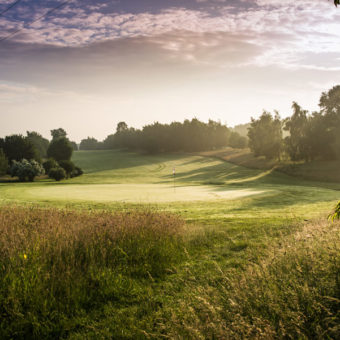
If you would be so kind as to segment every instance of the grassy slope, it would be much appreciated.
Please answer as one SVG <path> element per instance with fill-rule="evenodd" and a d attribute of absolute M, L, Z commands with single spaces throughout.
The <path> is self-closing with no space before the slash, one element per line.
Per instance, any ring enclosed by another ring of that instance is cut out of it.
<path fill-rule="evenodd" d="M 180 213 L 188 220 L 216 223 L 235 218 L 273 217 L 279 215 L 291 218 L 306 218 L 327 213 L 332 205 L 339 197 L 338 191 L 333 189 L 340 189 L 340 184 L 324 184 L 306 181 L 271 171 L 247 168 L 212 158 L 193 156 L 170 155 L 150 156 L 112 151 L 99 151 L 95 152 L 76 152 L 73 160 L 84 169 L 86 175 L 59 183 L 49 180 L 44 180 L 33 183 L 0 183 L 0 195 L 2 202 L 37 203 L 59 206 L 73 206 L 112 209 L 139 204 L 145 204 Z M 176 189 L 174 189 L 172 171 L 176 167 Z"/>
<path fill-rule="evenodd" d="M 301 180 L 287 175 L 260 169 L 250 169 L 216 159 L 177 155 L 147 156 L 110 151 L 100 152 L 76 152 L 73 160 L 85 169 L 86 175 L 60 183 L 47 180 L 34 183 L 0 183 L 0 197 L 3 203 L 38 203 L 45 206 L 74 207 L 88 209 L 129 210 L 134 207 L 140 207 L 141 204 L 92 200 L 92 194 L 86 197 L 86 190 L 82 198 L 69 200 L 67 196 L 56 198 L 54 192 L 56 188 L 63 187 L 71 198 L 75 188 L 94 186 L 97 190 L 99 185 L 137 185 L 132 194 L 137 194 L 157 185 L 164 185 L 173 190 L 172 168 L 176 167 L 176 185 L 192 189 L 186 194 L 193 195 L 193 200 L 184 202 L 173 200 L 157 204 L 154 200 L 146 202 L 146 206 L 179 214 L 188 222 L 186 240 L 185 260 L 171 269 L 171 274 L 164 280 L 153 279 L 128 283 L 137 289 L 127 302 L 107 301 L 98 308 L 77 314 L 70 324 L 71 331 L 66 333 L 70 338 L 99 337 L 121 331 L 121 337 L 130 338 L 137 334 L 142 338 L 145 331 L 152 337 L 159 338 L 162 333 L 169 334 L 182 333 L 182 337 L 203 338 L 221 335 L 218 329 L 204 329 L 210 323 L 206 319 L 212 317 L 214 327 L 214 322 L 226 322 L 226 318 L 220 315 L 210 316 L 208 310 L 200 310 L 201 306 L 218 300 L 229 299 L 219 287 L 236 274 L 240 275 L 250 263 L 260 263 L 271 245 L 281 243 L 282 239 L 291 237 L 301 226 L 301 221 L 315 217 L 325 217 L 339 198 L 339 184 L 326 184 Z M 196 200 L 194 188 L 206 188 L 217 193 L 230 190 L 263 191 L 263 193 L 235 199 Z M 46 190 L 43 197 L 36 194 L 41 190 Z M 201 293 L 206 302 L 197 300 Z M 147 187 L 138 187 L 143 182 Z M 163 192 L 163 196 L 171 195 Z M 103 193 L 98 191 L 99 196 Z"/>
<path fill-rule="evenodd" d="M 340 160 L 334 161 L 314 161 L 305 163 L 303 162 L 293 162 L 285 160 L 280 162 L 276 160 L 267 160 L 263 157 L 256 157 L 251 153 L 249 149 L 242 149 L 224 148 L 226 149 L 206 152 L 202 152 L 201 155 L 218 158 L 232 163 L 250 168 L 265 170 L 276 169 L 276 170 L 289 175 L 303 179 L 324 182 L 333 182 L 340 183 Z"/>

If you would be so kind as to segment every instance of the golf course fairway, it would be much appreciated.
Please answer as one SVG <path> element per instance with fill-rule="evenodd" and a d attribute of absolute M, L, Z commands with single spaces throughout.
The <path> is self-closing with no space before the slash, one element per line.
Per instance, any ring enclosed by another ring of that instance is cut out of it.
<path fill-rule="evenodd" d="M 233 217 L 245 214 L 249 217 L 260 214 L 263 216 L 275 214 L 298 216 L 326 214 L 338 198 L 339 184 L 327 184 L 305 181 L 276 172 L 250 169 L 212 158 L 188 155 L 143 155 L 135 153 L 109 150 L 111 151 L 79 151 L 74 153 L 73 161 L 85 171 L 83 176 L 59 182 L 47 178 L 31 183 L 0 183 L 0 195 L 2 203 L 26 203 L 47 204 L 59 206 L 74 206 L 109 208 L 119 208 L 121 204 L 150 205 L 183 214 L 186 219 L 200 218 L 209 219 Z"/>

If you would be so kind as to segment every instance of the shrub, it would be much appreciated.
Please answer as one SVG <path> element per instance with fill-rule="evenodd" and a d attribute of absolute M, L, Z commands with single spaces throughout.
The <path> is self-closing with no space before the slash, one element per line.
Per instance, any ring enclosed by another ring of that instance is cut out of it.
<path fill-rule="evenodd" d="M 66 178 L 66 173 L 64 169 L 60 167 L 56 167 L 58 168 L 53 168 L 49 171 L 48 176 L 52 179 L 56 179 L 54 180 L 59 181 Z"/>
<path fill-rule="evenodd" d="M 54 159 L 53 158 L 49 158 L 48 160 L 43 163 L 43 166 L 45 170 L 45 173 L 47 173 L 47 175 L 52 168 L 56 168 L 60 166 L 59 165 L 58 162 Z"/>
<path fill-rule="evenodd" d="M 43 166 L 35 160 L 31 160 L 29 161 L 25 159 L 20 160 L 22 161 L 13 161 L 10 171 L 11 176 L 13 177 L 17 176 L 21 182 L 30 181 L 34 181 L 34 177 L 42 175 L 45 173 Z"/>
<path fill-rule="evenodd" d="M 71 173 L 71 178 L 73 177 L 77 177 L 82 175 L 83 174 L 83 170 L 79 167 L 76 166 L 75 168 Z"/>
<path fill-rule="evenodd" d="M 73 162 L 69 160 L 60 160 L 59 163 L 60 167 L 64 169 L 66 173 L 67 177 L 70 177 L 71 173 L 75 170 L 75 166 Z"/>

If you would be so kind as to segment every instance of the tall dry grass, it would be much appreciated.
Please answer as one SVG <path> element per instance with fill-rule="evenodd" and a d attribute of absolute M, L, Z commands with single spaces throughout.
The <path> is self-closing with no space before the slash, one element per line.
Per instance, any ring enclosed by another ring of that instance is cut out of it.
<path fill-rule="evenodd" d="M 171 311 L 161 326 L 166 329 L 171 338 L 214 339 L 340 339 L 340 223 L 332 224 L 325 222 L 319 222 L 312 224 L 306 225 L 303 230 L 273 246 L 267 253 L 267 257 L 259 263 L 251 263 L 248 269 L 242 273 L 234 271 L 225 272 L 216 265 L 216 271 L 213 277 L 207 277 L 206 281 L 215 284 L 202 284 L 202 280 L 197 278 L 197 284 L 191 282 L 187 284 L 186 289 L 188 293 L 179 303 L 178 309 Z"/>
<path fill-rule="evenodd" d="M 139 293 L 131 278 L 141 279 L 146 278 L 153 280 L 163 276 L 180 259 L 182 242 L 181 232 L 184 222 L 176 217 L 166 214 L 147 211 L 136 211 L 112 214 L 107 212 L 87 213 L 50 209 L 7 207 L 1 207 L 0 215 L 0 338 L 50 338 L 66 336 L 68 327 L 68 320 L 79 313 L 85 313 L 97 308 L 108 301 L 119 302 Z"/>

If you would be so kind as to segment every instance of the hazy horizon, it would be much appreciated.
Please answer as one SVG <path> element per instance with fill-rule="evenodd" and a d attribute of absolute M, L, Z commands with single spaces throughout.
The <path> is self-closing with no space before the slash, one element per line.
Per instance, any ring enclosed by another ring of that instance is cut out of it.
<path fill-rule="evenodd" d="M 143 0 L 105 1 L 71 0 L 63 7 L 46 16 L 43 15 L 65 1 L 55 0 L 19 1 L 14 7 L 3 13 L 15 0 L 0 1 L 0 50 L 0 109 L 1 115 L 0 136 L 35 130 L 50 139 L 50 129 L 62 127 L 67 131 L 70 139 L 78 141 L 89 136 L 101 140 L 114 131 L 119 120 L 137 128 L 155 121 L 167 123 L 196 117 L 201 120 L 214 119 L 231 126 L 249 122 L 251 117 L 259 117 L 263 110 L 278 110 L 283 118 L 290 115 L 292 101 L 296 101 L 307 110 L 317 110 L 321 93 L 340 83 L 340 14 L 331 1 L 323 0 L 308 1 L 248 0 Z M 12 33 L 20 29 L 18 33 L 10 38 Z M 40 17 L 34 24 L 29 24 Z"/>

